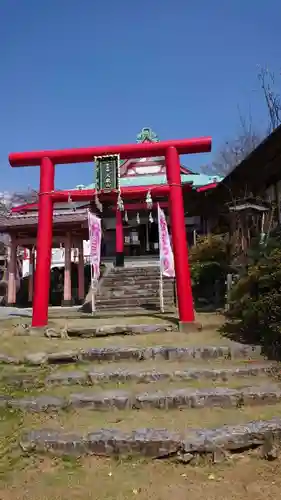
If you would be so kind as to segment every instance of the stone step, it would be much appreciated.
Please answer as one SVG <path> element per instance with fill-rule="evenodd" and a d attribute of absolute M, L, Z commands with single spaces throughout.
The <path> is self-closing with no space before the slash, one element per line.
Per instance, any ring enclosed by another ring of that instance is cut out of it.
<path fill-rule="evenodd" d="M 159 265 L 157 266 L 151 266 L 143 267 L 145 266 L 137 267 L 132 267 L 116 268 L 112 268 L 107 276 L 110 275 L 116 276 L 125 275 L 130 276 L 147 275 L 160 274 L 160 269 Z"/>
<path fill-rule="evenodd" d="M 30 371 L 5 373 L 0 377 L 0 381 L 7 387 L 28 388 L 37 388 L 45 386 L 58 386 L 85 385 L 85 386 L 109 383 L 125 384 L 129 382 L 134 382 L 138 384 L 148 384 L 160 381 L 175 382 L 183 382 L 208 381 L 220 381 L 227 382 L 237 378 L 242 383 L 244 378 L 257 377 L 261 375 L 274 375 L 279 368 L 275 365 L 267 363 L 248 364 L 229 367 L 223 366 L 212 368 L 197 367 L 181 368 L 173 363 L 166 362 L 166 370 L 162 367 L 151 369 L 141 369 L 119 368 L 112 366 L 100 368 L 89 365 L 87 369 L 74 371 L 64 370 L 58 370 L 45 377 L 39 372 Z"/>
<path fill-rule="evenodd" d="M 67 370 L 53 373 L 46 379 L 46 384 L 55 385 L 69 385 L 73 384 L 92 385 L 111 382 L 124 383 L 130 381 L 136 382 L 139 384 L 147 384 L 162 380 L 175 381 L 216 380 L 221 380 L 226 381 L 234 377 L 255 377 L 259 375 L 272 374 L 276 368 L 272 365 L 266 363 L 262 364 L 234 367 L 228 368 L 224 367 L 220 368 L 195 368 L 172 370 L 168 365 L 166 370 L 157 369 L 149 370 L 134 370 L 127 368 L 115 369 L 109 368 L 101 370 L 93 367 L 83 371 L 71 372 Z"/>
<path fill-rule="evenodd" d="M 166 381 L 172 383 L 176 382 L 193 383 L 203 382 L 205 383 L 218 381 L 234 383 L 233 387 L 243 384 L 247 383 L 251 377 L 256 378 L 260 376 L 276 375 L 278 369 L 278 365 L 267 362 L 254 364 L 249 363 L 236 365 L 228 367 L 224 364 L 217 365 L 216 367 L 192 366 L 186 367 L 179 363 L 167 362 L 161 362 L 157 368 L 151 368 L 151 363 L 147 362 L 141 362 L 148 368 L 131 369 L 128 367 L 117 367 L 112 364 L 105 366 L 98 366 L 90 364 L 82 369 L 73 371 L 65 370 L 56 370 L 48 375 L 32 369 L 21 372 L 17 370 L 3 371 L 0 377 L 0 382 L 7 387 L 30 389 L 40 388 L 44 386 L 52 386 L 56 387 L 76 385 L 83 385 L 87 386 L 107 383 L 126 384 L 130 383 L 141 384 L 148 384 L 153 383 L 154 387 L 157 382 Z"/>
<path fill-rule="evenodd" d="M 130 299 L 137 298 L 135 299 L 142 298 L 148 298 L 152 299 L 159 296 L 159 289 L 134 289 L 131 291 L 125 288 L 121 288 L 117 289 L 110 290 L 106 289 L 101 289 L 97 295 L 97 298 L 108 299 L 113 299 L 117 298 L 118 299 L 125 298 L 125 300 Z M 174 297 L 174 293 L 173 290 L 169 290 L 165 289 L 167 290 L 163 290 L 163 296 L 168 298 L 170 297 Z"/>
<path fill-rule="evenodd" d="M 147 311 L 152 311 L 160 313 L 160 305 L 158 300 L 150 301 L 138 300 L 137 303 L 130 301 L 129 302 L 120 300 L 105 300 L 101 300 L 96 302 L 96 312 L 113 311 L 117 309 L 122 310 L 130 310 L 132 311 L 134 307 L 142 308 Z M 174 302 L 172 300 L 164 299 L 164 307 L 170 307 L 174 306 Z"/>
<path fill-rule="evenodd" d="M 159 287 L 159 277 L 151 278 L 144 277 L 140 279 L 134 279 L 136 278 L 129 279 L 125 276 L 122 278 L 117 280 L 113 279 L 109 279 L 105 278 L 102 282 L 102 288 L 119 288 L 123 286 L 130 287 L 135 286 L 147 288 L 148 287 Z M 166 279 L 168 280 L 163 280 L 163 288 L 174 288 L 174 281 Z"/>
<path fill-rule="evenodd" d="M 160 308 L 159 303 L 154 305 L 148 306 L 143 305 L 137 306 L 133 308 L 133 310 L 131 306 L 125 306 L 121 307 L 117 304 L 110 306 L 99 306 L 99 310 L 95 312 L 98 314 L 104 314 L 111 317 L 117 313 L 121 316 L 123 314 L 130 315 L 137 310 L 143 315 L 149 313 L 147 312 L 154 313 L 160 313 Z M 175 310 L 175 304 L 172 302 L 168 303 L 164 300 L 164 310 L 165 314 L 169 312 L 174 314 Z"/>
<path fill-rule="evenodd" d="M 238 389 L 230 389 L 222 387 L 218 387 L 215 389 L 192 389 L 188 388 L 165 391 L 146 392 L 137 394 L 121 390 L 95 391 L 77 394 L 73 393 L 66 397 L 58 397 L 50 395 L 33 396 L 17 398 L 4 395 L 0 395 L 0 408 L 12 408 L 32 412 L 54 411 L 79 408 L 89 408 L 96 411 L 104 410 L 127 410 L 156 409 L 160 410 L 181 409 L 197 409 L 217 407 L 224 408 L 240 408 L 244 406 L 252 406 L 274 404 L 281 402 L 281 389 L 276 385 L 269 385 L 257 387 L 245 387 Z"/>
<path fill-rule="evenodd" d="M 160 308 L 159 297 L 159 266 L 140 267 L 118 269 L 116 268 L 111 269 L 109 273 L 104 278 L 99 289 L 96 300 L 97 309 L 101 311 L 115 309 L 133 309 L 139 307 Z M 165 307 L 175 305 L 175 300 L 174 279 L 163 278 L 163 294 Z"/>
<path fill-rule="evenodd" d="M 151 277 L 155 278 L 156 276 L 159 280 L 160 274 L 160 269 L 158 268 L 150 268 L 150 269 L 146 271 L 136 269 L 125 269 L 121 271 L 115 272 L 117 271 L 111 271 L 107 274 L 104 275 L 104 279 L 111 279 L 109 278 L 116 279 L 126 278 L 130 279 L 132 278 L 141 279 L 144 277 Z M 165 280 L 172 280 L 175 278 L 173 277 L 163 276 L 164 281 Z"/>
<path fill-rule="evenodd" d="M 178 327 L 177 322 L 174 323 L 162 322 L 160 323 L 141 324 L 117 325 L 108 325 L 92 327 L 83 327 L 85 328 L 77 327 L 67 327 L 67 333 L 69 337 L 83 337 L 81 338 L 102 337 L 123 335 L 137 335 L 162 332 L 160 333 L 168 332 L 177 331 Z"/>
<path fill-rule="evenodd" d="M 133 311 L 135 307 L 141 308 L 145 311 L 151 311 L 161 313 L 159 303 L 154 302 L 150 303 L 145 303 L 140 301 L 137 306 L 131 305 L 133 304 L 124 304 L 117 302 L 113 302 L 112 304 L 100 303 L 97 304 L 96 312 L 99 313 L 107 312 L 108 313 L 117 309 L 124 312 Z M 164 304 L 164 310 L 165 310 L 174 306 L 174 303 L 171 301 L 166 301 L 165 299 Z"/>
<path fill-rule="evenodd" d="M 259 448 L 260 454 L 265 457 L 270 453 L 269 446 L 273 439 L 276 444 L 280 445 L 281 427 L 281 418 L 274 418 L 270 420 L 252 421 L 242 425 L 226 425 L 213 429 L 203 428 L 196 430 L 189 429 L 186 435 L 164 429 L 137 429 L 131 432 L 123 432 L 118 429 L 101 429 L 82 435 L 55 430 L 38 429 L 25 432 L 22 437 L 19 444 L 24 452 L 43 454 L 48 453 L 54 455 L 90 455 L 124 457 L 140 455 L 145 457 L 160 458 L 170 458 L 186 463 L 196 463 L 201 456 L 204 460 L 209 454 L 214 462 L 228 460 L 228 452 L 243 453 L 254 448 Z"/>
<path fill-rule="evenodd" d="M 126 361 L 134 361 L 141 362 L 147 360 L 161 360 L 180 361 L 197 360 L 238 359 L 244 360 L 257 359 L 261 354 L 261 348 L 258 346 L 251 346 L 243 344 L 235 344 L 230 346 L 225 345 L 185 347 L 175 346 L 131 347 L 113 346 L 100 348 L 96 347 L 84 349 L 68 351 L 43 352 L 31 353 L 19 358 L 0 353 L 0 365 L 3 364 L 17 365 L 22 364 L 37 366 L 49 364 L 62 364 L 82 362 Z"/>
<path fill-rule="evenodd" d="M 97 313 L 101 313 L 106 312 L 108 313 L 117 309 L 127 312 L 128 311 L 132 311 L 135 306 L 130 305 L 131 304 L 121 304 L 118 302 L 114 302 L 111 304 L 101 303 L 97 304 L 97 308 L 96 309 Z M 151 311 L 160 313 L 160 306 L 156 302 L 148 303 L 139 302 L 137 306 L 136 307 L 140 307 L 145 311 Z M 166 309 L 170 308 L 175 305 L 174 304 L 173 302 L 165 301 L 164 302 L 164 309 L 166 312 Z"/>
<path fill-rule="evenodd" d="M 102 338 L 113 336 L 139 335 L 143 334 L 145 335 L 151 333 L 178 331 L 178 324 L 177 320 L 171 321 L 164 321 L 158 320 L 160 323 L 141 323 L 137 324 L 97 325 L 95 327 L 93 317 L 91 317 L 91 321 L 88 321 L 88 326 L 72 326 L 58 327 L 34 328 L 32 326 L 24 325 L 17 326 L 14 332 L 14 335 L 21 336 L 35 336 L 51 338 Z M 193 330 L 196 331 L 196 326 Z"/>
<path fill-rule="evenodd" d="M 98 293 L 110 292 L 111 293 L 117 292 L 117 293 L 121 291 L 126 292 L 128 296 L 135 292 L 135 290 L 138 294 L 140 290 L 144 294 L 148 294 L 146 293 L 154 292 L 159 293 L 159 283 L 152 284 L 152 285 L 146 283 L 143 286 L 138 284 L 132 285 L 134 286 L 123 284 L 118 285 L 114 284 L 112 286 L 108 286 L 104 285 L 100 286 L 98 290 Z M 169 285 L 163 287 L 163 292 L 174 293 L 174 287 Z"/>
<path fill-rule="evenodd" d="M 102 290 L 112 291 L 121 290 L 127 290 L 131 293 L 133 290 L 137 290 L 141 289 L 146 291 L 153 290 L 159 290 L 159 281 L 151 282 L 144 281 L 142 284 L 138 283 L 128 283 L 122 282 L 118 287 L 115 283 L 108 285 L 107 283 L 103 283 L 101 287 Z M 174 290 L 174 288 L 173 284 L 169 283 L 165 283 L 163 289 L 164 290 Z"/>
<path fill-rule="evenodd" d="M 142 307 L 152 305 L 157 305 L 158 310 L 160 306 L 160 300 L 158 296 L 152 297 L 134 297 L 130 298 L 130 297 L 111 298 L 107 299 L 100 296 L 96 300 L 96 305 L 98 309 L 102 305 L 104 309 L 110 307 L 115 308 Z M 174 298 L 171 296 L 164 296 L 164 304 L 174 305 Z"/>
<path fill-rule="evenodd" d="M 121 283 L 122 281 L 126 281 L 129 283 L 136 281 L 136 282 L 151 281 L 159 281 L 160 277 L 159 271 L 158 273 L 144 274 L 133 274 L 129 275 L 125 273 L 116 275 L 110 273 L 103 278 L 103 282 Z M 163 282 L 165 283 L 174 282 L 174 278 L 163 277 Z"/>

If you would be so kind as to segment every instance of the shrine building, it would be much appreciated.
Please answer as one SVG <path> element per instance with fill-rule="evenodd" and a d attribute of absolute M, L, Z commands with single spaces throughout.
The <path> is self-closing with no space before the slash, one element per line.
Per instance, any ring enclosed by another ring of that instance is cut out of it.
<path fill-rule="evenodd" d="M 103 233 L 101 255 L 104 262 L 113 262 L 117 266 L 122 266 L 130 259 L 156 259 L 159 252 L 158 238 L 157 207 L 158 202 L 166 214 L 169 226 L 168 198 L 165 160 L 164 156 L 151 158 L 132 159 L 120 161 L 120 185 L 121 205 L 118 210 L 111 197 L 94 195 L 91 202 L 83 202 L 83 192 L 98 189 L 96 178 L 91 185 L 78 185 L 73 189 L 81 191 L 81 201 L 72 201 L 71 196 L 73 188 L 64 190 L 64 194 L 68 192 L 68 202 L 58 202 L 54 203 L 53 224 L 53 243 L 51 268 L 64 268 L 64 300 L 66 304 L 71 302 L 71 262 L 78 263 L 78 297 L 81 303 L 85 297 L 84 266 L 89 260 L 88 223 L 88 210 L 96 211 L 102 220 L 102 229 Z M 33 273 L 36 266 L 36 241 L 38 222 L 38 203 L 31 203 L 12 207 L 10 215 L 0 217 L 0 232 L 8 234 L 10 239 L 8 282 L 8 304 L 13 305 L 16 301 L 16 263 L 18 248 L 24 249 L 22 277 L 29 276 L 29 297 L 31 303 L 33 292 Z M 206 219 L 200 211 L 200 196 L 204 196 L 204 192 L 216 187 L 222 179 L 194 172 L 181 165 L 181 178 L 184 200 L 196 197 L 196 213 L 188 208 L 185 219 L 187 240 L 189 245 L 193 244 L 194 234 L 206 233 Z M 137 143 L 151 142 L 159 142 L 157 135 L 149 128 L 143 128 L 137 136 Z M 110 176 L 104 182 L 110 182 Z"/>

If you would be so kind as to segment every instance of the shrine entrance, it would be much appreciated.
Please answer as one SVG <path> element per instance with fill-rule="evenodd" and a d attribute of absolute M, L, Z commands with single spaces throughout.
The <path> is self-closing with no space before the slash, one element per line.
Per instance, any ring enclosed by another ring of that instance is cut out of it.
<path fill-rule="evenodd" d="M 116 266 L 124 264 L 124 232 L 123 213 L 132 206 L 126 206 L 127 201 L 138 200 L 148 190 L 141 186 L 120 189 L 120 159 L 151 157 L 165 157 L 167 180 L 167 184 L 159 186 L 152 186 L 151 192 L 154 203 L 149 202 L 153 210 L 153 204 L 166 198 L 169 202 L 169 214 L 174 256 L 179 317 L 179 324 L 183 327 L 194 321 L 194 313 L 185 226 L 183 197 L 181 180 L 179 155 L 206 152 L 211 151 L 211 137 L 168 141 L 160 141 L 156 143 L 147 143 L 74 149 L 20 153 L 9 154 L 9 161 L 12 167 L 40 166 L 39 213 L 36 249 L 37 255 L 32 323 L 33 327 L 44 327 L 48 322 L 48 308 L 49 298 L 51 254 L 53 234 L 53 207 L 55 202 L 80 201 L 94 200 L 97 210 L 101 210 L 104 203 L 115 205 L 116 231 Z M 95 161 L 98 178 L 95 189 L 60 191 L 54 190 L 55 180 L 55 165 L 89 162 Z M 117 163 L 118 167 L 117 172 L 108 165 Z M 187 185 L 187 190 L 192 187 Z"/>
<path fill-rule="evenodd" d="M 148 230 L 148 234 L 149 240 L 148 239 L 149 247 L 149 253 L 154 255 L 158 255 L 159 253 L 159 237 L 158 222 L 152 222 L 149 226 Z"/>
<path fill-rule="evenodd" d="M 159 247 L 158 222 L 148 223 L 132 224 L 133 223 L 124 224 L 123 230 L 124 238 L 124 263 L 130 257 L 135 257 L 139 256 L 142 257 L 154 255 L 155 257 L 159 255 Z M 103 237 L 101 252 L 102 260 L 114 261 L 116 250 L 116 234 L 115 229 L 105 229 Z"/>

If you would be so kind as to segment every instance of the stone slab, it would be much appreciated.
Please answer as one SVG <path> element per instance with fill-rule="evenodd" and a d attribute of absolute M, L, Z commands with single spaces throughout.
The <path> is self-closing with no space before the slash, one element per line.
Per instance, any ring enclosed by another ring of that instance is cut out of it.
<path fill-rule="evenodd" d="M 182 370 L 169 370 L 169 366 L 165 371 L 156 369 L 150 370 L 131 370 L 127 368 L 118 369 L 96 370 L 92 369 L 87 371 L 88 376 L 92 384 L 102 383 L 111 381 L 116 382 L 120 382 L 135 381 L 139 383 L 148 383 L 160 380 L 177 381 L 188 381 L 204 379 L 215 380 L 221 380 L 226 381 L 232 377 L 248 377 L 271 373 L 275 370 L 275 366 L 266 363 L 254 365 L 230 368 L 221 368 L 217 369 L 207 368 L 193 368 Z M 64 372 L 59 372 L 49 377 L 46 382 L 53 383 L 60 382 L 60 374 L 62 374 L 61 380 L 64 380 Z"/>
<path fill-rule="evenodd" d="M 92 337 L 102 337 L 118 335 L 135 335 L 152 333 L 178 331 L 178 325 L 170 323 L 163 323 L 165 322 L 157 324 L 150 324 L 116 325 L 118 326 L 107 325 L 95 327 L 79 328 L 67 327 L 67 332 L 68 336 L 73 337 L 91 338 Z"/>
<path fill-rule="evenodd" d="M 226 381 L 234 377 L 238 378 L 251 377 L 270 374 L 274 375 L 279 369 L 277 364 L 264 363 L 246 364 L 228 368 L 224 367 L 220 368 L 205 368 L 203 367 L 171 370 L 168 365 L 166 370 L 148 369 L 140 369 L 134 370 L 127 368 L 116 368 L 108 367 L 104 369 L 95 366 L 86 370 L 76 370 L 70 371 L 58 370 L 52 373 L 43 380 L 41 372 L 17 372 L 0 375 L 1 382 L 8 386 L 23 388 L 33 388 L 45 386 L 92 385 L 103 383 L 114 382 L 124 383 L 131 381 L 139 383 L 147 384 L 162 380 L 173 381 L 188 381 L 199 380 Z"/>
<path fill-rule="evenodd" d="M 86 454 L 104 456 L 127 456 L 138 455 L 155 458 L 188 456 L 188 462 L 192 463 L 192 459 L 199 455 L 215 454 L 217 450 L 223 451 L 226 458 L 226 452 L 242 452 L 253 447 L 262 447 L 267 440 L 271 437 L 280 444 L 281 438 L 281 418 L 274 418 L 267 421 L 251 421 L 246 424 L 231 426 L 226 425 L 220 428 L 210 429 L 189 430 L 185 436 L 163 429 L 140 429 L 126 433 L 116 429 L 100 429 L 82 436 L 45 429 L 26 432 L 22 437 L 20 445 L 25 452 L 44 453 L 49 453 L 57 455 L 67 455 L 71 454 L 78 455 Z"/>
<path fill-rule="evenodd" d="M 120 390 L 95 391 L 84 393 L 72 394 L 67 398 L 60 398 L 47 395 L 33 396 L 18 399 L 0 394 L 2 407 L 21 409 L 25 411 L 55 411 L 67 408 L 88 408 L 96 411 L 116 409 L 119 410 L 129 409 L 133 410 L 148 409 L 157 409 L 161 410 L 178 409 L 209 408 L 213 407 L 230 408 L 238 408 L 245 406 L 275 404 L 281 401 L 281 389 L 277 386 L 268 384 L 262 387 L 249 387 L 237 389 L 230 389 L 222 387 L 207 389 L 199 389 L 187 388 L 164 391 L 146 392 L 138 394 Z"/>
<path fill-rule="evenodd" d="M 61 386 L 77 384 L 82 385 L 87 385 L 92 383 L 89 374 L 85 371 L 60 371 L 62 372 L 53 373 L 45 379 L 45 385 L 57 385 Z"/>
<path fill-rule="evenodd" d="M 0 353 L 0 363 L 5 364 L 19 364 L 20 362 L 20 360 L 14 357 L 4 354 Z"/>
<path fill-rule="evenodd" d="M 120 361 L 135 360 L 139 361 L 151 359 L 159 359 L 185 361 L 192 359 L 202 359 L 209 360 L 222 358 L 227 359 L 250 359 L 254 355 L 260 355 L 261 349 L 255 346 L 237 345 L 233 347 L 227 346 L 202 346 L 190 347 L 168 346 L 160 346 L 141 348 L 143 347 L 116 347 L 94 348 L 80 351 L 81 359 L 88 361 Z"/>
<path fill-rule="evenodd" d="M 115 325 L 109 325 L 82 327 L 64 327 L 50 328 L 46 327 L 38 328 L 31 327 L 27 325 L 17 325 L 14 329 L 14 336 L 45 336 L 48 338 L 65 338 L 72 337 L 91 338 L 104 337 L 117 335 L 133 335 L 155 333 L 162 332 L 160 333 L 176 331 L 178 330 L 178 323 L 163 322 L 157 324 L 153 323 L 149 324 Z"/>
<path fill-rule="evenodd" d="M 246 359 L 248 360 L 261 354 L 261 348 L 258 346 L 251 346 L 239 344 L 235 344 L 235 346 L 202 346 L 190 347 L 168 346 L 158 346 L 142 348 L 143 347 L 124 347 L 114 346 L 110 347 L 82 349 L 78 351 L 66 351 L 50 353 L 36 353 L 28 354 L 21 358 L 10 357 L 4 354 L 0 353 L 0 363 L 7 364 L 20 364 L 18 363 L 39 365 L 48 364 L 64 364 L 85 361 L 94 361 L 98 362 L 107 361 L 139 361 L 153 359 L 159 359 L 185 361 L 192 359 L 212 360 L 221 358 L 226 359 Z"/>

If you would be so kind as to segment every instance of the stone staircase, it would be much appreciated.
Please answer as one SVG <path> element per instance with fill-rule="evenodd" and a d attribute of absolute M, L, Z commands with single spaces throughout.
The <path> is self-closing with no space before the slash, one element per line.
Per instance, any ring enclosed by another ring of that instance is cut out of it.
<path fill-rule="evenodd" d="M 96 301 L 97 310 L 113 310 L 142 308 L 146 309 L 159 310 L 160 306 L 159 291 L 159 266 L 150 264 L 138 267 L 135 265 L 122 268 L 110 268 L 102 279 L 100 283 Z M 175 303 L 175 294 L 174 279 L 164 278 L 163 283 L 164 306 L 167 308 L 173 307 Z"/>
<path fill-rule="evenodd" d="M 0 354 L 1 381 L 0 408 L 9 412 L 21 410 L 22 414 L 19 441 L 19 445 L 26 454 L 125 456 L 139 455 L 155 458 L 165 458 L 184 463 L 197 464 L 210 459 L 214 462 L 230 460 L 240 452 L 257 453 L 266 458 L 274 458 L 280 445 L 281 433 L 281 388 L 277 377 L 279 366 L 263 359 L 259 348 L 230 342 L 221 339 L 221 345 L 202 345 L 198 331 L 198 345 L 190 345 L 188 337 L 178 332 L 165 331 L 157 333 L 160 343 L 151 342 L 151 335 L 142 328 L 138 336 L 133 337 L 134 341 L 115 335 L 113 344 L 97 342 L 93 338 L 90 348 L 81 333 L 77 350 L 52 351 L 21 355 L 20 359 Z"/>

